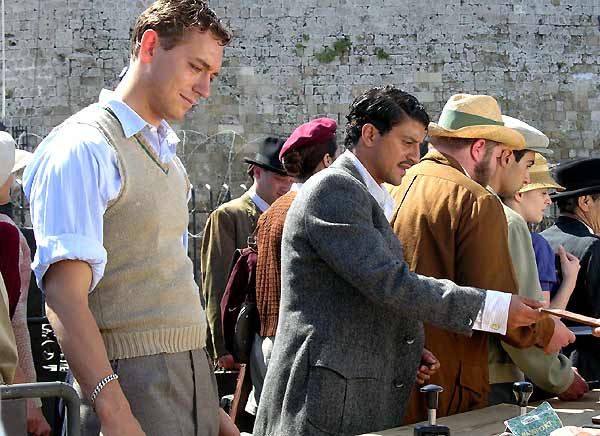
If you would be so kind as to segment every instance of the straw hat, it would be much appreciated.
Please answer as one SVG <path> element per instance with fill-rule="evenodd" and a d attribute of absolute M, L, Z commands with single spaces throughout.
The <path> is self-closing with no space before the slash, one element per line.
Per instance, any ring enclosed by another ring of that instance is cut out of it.
<path fill-rule="evenodd" d="M 512 149 L 519 150 L 525 148 L 525 140 L 519 132 L 505 126 L 499 105 L 493 97 L 485 95 L 456 94 L 451 97 L 444 106 L 438 122 L 429 124 L 428 132 L 430 137 L 440 136 L 444 137 L 467 138 L 477 139 L 479 138 L 491 140 L 504 144 Z"/>
<path fill-rule="evenodd" d="M 4 131 L 0 131 L 0 185 L 4 184 L 10 175 L 10 174 L 24 168 L 31 161 L 32 153 L 24 150 L 16 149 L 16 145 L 14 140 L 10 134 Z"/>
<path fill-rule="evenodd" d="M 521 193 L 537 189 L 554 189 L 558 191 L 565 191 L 565 188 L 557 183 L 553 178 L 550 172 L 546 158 L 536 151 L 534 165 L 529 169 L 530 177 L 530 183 L 522 187 L 519 191 Z"/>
<path fill-rule="evenodd" d="M 545 155 L 552 155 L 553 151 L 548 148 L 549 144 L 549 138 L 541 131 L 518 119 L 505 115 L 501 115 L 505 126 L 517 131 L 524 137 L 526 144 L 526 149 Z"/>

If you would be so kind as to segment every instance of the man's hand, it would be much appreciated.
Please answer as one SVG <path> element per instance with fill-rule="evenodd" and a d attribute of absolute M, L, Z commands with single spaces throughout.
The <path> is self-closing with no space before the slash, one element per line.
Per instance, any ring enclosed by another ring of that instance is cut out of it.
<path fill-rule="evenodd" d="M 593 328 L 592 331 L 593 336 L 600 337 L 600 327 L 596 327 L 598 328 Z M 600 322 L 600 319 L 596 320 L 599 322 Z"/>
<path fill-rule="evenodd" d="M 416 379 L 416 383 L 420 385 L 425 384 L 430 378 L 440 367 L 440 363 L 438 359 L 428 350 L 424 348 L 421 357 L 420 366 L 418 370 Z"/>
<path fill-rule="evenodd" d="M 49 436 L 51 431 L 51 427 L 46 420 L 42 412 L 41 408 L 33 406 L 31 408 L 28 403 L 27 412 L 27 432 L 36 436 Z"/>
<path fill-rule="evenodd" d="M 217 362 L 219 367 L 228 370 L 240 369 L 240 364 L 235 362 L 234 358 L 231 354 L 227 354 L 220 357 L 219 357 Z"/>
<path fill-rule="evenodd" d="M 564 391 L 558 395 L 558 398 L 563 401 L 574 401 L 580 398 L 589 391 L 588 386 L 586 382 L 578 373 L 577 368 L 573 367 L 574 379 L 571 385 Z"/>
<path fill-rule="evenodd" d="M 100 436 L 120 436 L 124 435 L 133 436 L 146 436 L 135 417 L 130 412 L 129 415 L 122 416 L 111 421 L 103 424 L 101 429 Z"/>
<path fill-rule="evenodd" d="M 574 342 L 576 338 L 573 332 L 566 327 L 563 322 L 559 319 L 555 317 L 551 317 L 555 324 L 554 332 L 552 337 L 544 349 L 544 352 L 547 354 L 555 353 L 560 351 L 560 349 Z"/>
<path fill-rule="evenodd" d="M 543 303 L 538 301 L 529 299 L 516 295 L 512 295 L 511 298 L 507 323 L 507 331 L 514 330 L 520 327 L 530 326 L 546 316 L 546 315 L 535 309 L 543 307 Z"/>
<path fill-rule="evenodd" d="M 574 289 L 576 282 L 577 278 L 580 268 L 580 263 L 578 258 L 572 254 L 566 251 L 562 245 L 559 246 L 557 251 L 560 259 L 562 275 L 563 281 L 567 281 Z"/>
<path fill-rule="evenodd" d="M 118 381 L 113 381 L 105 386 L 100 392 L 95 403 L 96 412 L 101 422 L 101 436 L 118 436 L 122 435 L 141 436 L 145 436 L 145 434 L 136 418 L 133 415 L 130 406 L 123 393 L 119 385 Z"/>

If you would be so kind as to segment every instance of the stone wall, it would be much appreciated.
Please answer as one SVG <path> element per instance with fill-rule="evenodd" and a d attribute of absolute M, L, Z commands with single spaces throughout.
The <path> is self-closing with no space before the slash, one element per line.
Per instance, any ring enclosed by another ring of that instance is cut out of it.
<path fill-rule="evenodd" d="M 198 106 L 182 124 L 176 126 L 184 142 L 180 150 L 196 186 L 212 185 L 214 193 L 225 182 L 237 196 L 244 181 L 242 157 L 252 153 L 257 142 L 266 134 L 288 135 L 298 124 L 317 116 L 329 116 L 343 123 L 348 104 L 363 90 L 374 85 L 393 83 L 418 96 L 435 120 L 448 97 L 456 92 L 485 93 L 498 97 L 505 112 L 531 122 L 550 136 L 557 160 L 577 156 L 600 156 L 600 2 L 596 0 L 458 0 L 454 1 L 378 0 L 261 0 L 214 0 L 211 4 L 232 27 L 237 37 L 227 50 L 223 71 L 208 102 Z M 129 31 L 137 15 L 150 2 L 126 0 L 20 0 L 6 3 L 7 71 L 7 125 L 25 125 L 33 134 L 42 136 L 71 113 L 95 100 L 101 87 L 114 87 L 118 73 L 128 60 Z M 30 141 L 37 144 L 38 138 L 29 136 Z"/>

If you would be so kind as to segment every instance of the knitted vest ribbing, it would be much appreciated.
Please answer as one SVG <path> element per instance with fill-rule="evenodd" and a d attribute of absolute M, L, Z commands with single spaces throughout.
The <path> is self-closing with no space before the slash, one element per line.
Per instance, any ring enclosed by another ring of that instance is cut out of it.
<path fill-rule="evenodd" d="M 109 204 L 104 216 L 104 246 L 107 251 L 107 263 L 104 275 L 89 297 L 89 306 L 99 327 L 110 360 L 166 353 L 175 353 L 204 347 L 206 338 L 206 318 L 200 303 L 198 287 L 194 281 L 192 264 L 182 246 L 182 236 L 188 225 L 187 194 L 189 183 L 182 165 L 177 156 L 168 164 L 160 165 L 141 134 L 126 138 L 120 123 L 110 112 L 94 104 L 77 113 L 65 122 L 85 124 L 97 128 L 116 152 L 121 182 L 121 188 L 117 198 Z"/>

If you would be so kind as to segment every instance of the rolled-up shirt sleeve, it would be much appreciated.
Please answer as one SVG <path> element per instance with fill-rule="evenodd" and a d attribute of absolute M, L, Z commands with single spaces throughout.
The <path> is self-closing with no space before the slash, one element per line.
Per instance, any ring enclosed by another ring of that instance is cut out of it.
<path fill-rule="evenodd" d="M 103 216 L 109 200 L 117 197 L 120 181 L 115 152 L 106 142 L 103 136 L 94 127 L 78 125 L 64 127 L 50 134 L 38 148 L 31 163 L 24 174 L 24 190 L 30 202 L 31 217 L 37 244 L 37 249 L 32 266 L 39 287 L 43 290 L 43 276 L 52 264 L 67 259 L 85 261 L 91 266 L 93 276 L 90 291 L 91 292 L 103 276 L 107 260 L 107 254 L 103 244 Z"/>

